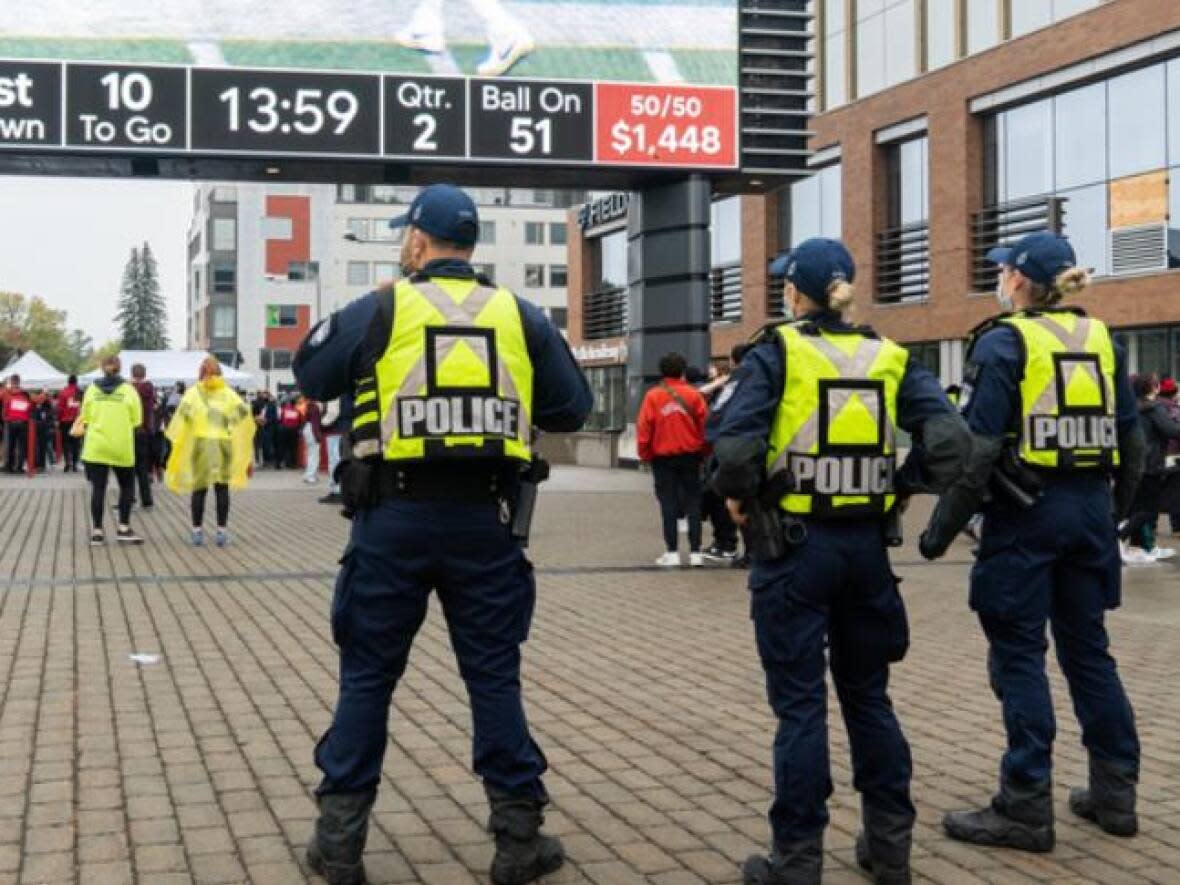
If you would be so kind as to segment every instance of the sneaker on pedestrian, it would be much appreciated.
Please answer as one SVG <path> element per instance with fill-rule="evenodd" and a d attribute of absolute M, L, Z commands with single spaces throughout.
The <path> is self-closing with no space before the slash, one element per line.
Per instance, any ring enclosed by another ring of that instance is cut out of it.
<path fill-rule="evenodd" d="M 304 476 L 302 479 L 302 482 L 309 485 L 317 483 L 318 479 L 317 477 Z"/>
<path fill-rule="evenodd" d="M 338 492 L 332 492 L 318 499 L 318 503 L 325 504 L 338 504 L 343 502 L 342 495 Z"/>
<path fill-rule="evenodd" d="M 1149 553 L 1157 560 L 1164 560 L 1172 558 L 1176 555 L 1176 550 L 1171 548 L 1156 546 Z"/>
<path fill-rule="evenodd" d="M 121 526 L 117 528 L 116 539 L 118 543 L 137 545 L 143 543 L 144 539 L 136 533 L 128 526 Z"/>
<path fill-rule="evenodd" d="M 705 556 L 700 552 L 690 552 L 689 565 L 693 568 L 699 568 L 705 566 Z"/>
<path fill-rule="evenodd" d="M 703 555 L 705 559 L 712 562 L 731 563 L 737 559 L 739 554 L 736 550 L 722 548 L 715 544 L 703 550 Z"/>
<path fill-rule="evenodd" d="M 227 530 L 223 528 L 217 528 L 215 536 L 215 542 L 217 547 L 221 548 L 226 546 L 229 542 L 229 538 Z"/>
<path fill-rule="evenodd" d="M 679 552 L 670 551 L 666 552 L 656 559 L 655 564 L 664 568 L 679 567 L 681 563 Z"/>
<path fill-rule="evenodd" d="M 1155 557 L 1140 548 L 1133 547 L 1123 542 L 1120 545 L 1120 550 L 1122 561 L 1125 566 L 1142 566 L 1155 564 L 1157 560 Z"/>
<path fill-rule="evenodd" d="M 90 535 L 90 546 L 101 546 L 105 544 L 105 534 L 102 528 L 94 528 Z"/>
<path fill-rule="evenodd" d="M 203 530 L 200 528 L 193 528 L 190 535 L 191 545 L 199 547 L 204 545 L 204 539 Z"/>

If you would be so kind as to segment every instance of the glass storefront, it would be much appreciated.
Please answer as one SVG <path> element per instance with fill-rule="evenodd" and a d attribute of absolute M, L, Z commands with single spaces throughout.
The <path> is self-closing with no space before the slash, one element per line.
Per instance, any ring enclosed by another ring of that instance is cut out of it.
<path fill-rule="evenodd" d="M 626 421 L 625 370 L 623 365 L 611 366 L 585 367 L 583 371 L 593 396 L 593 408 L 582 429 L 586 431 L 601 431 L 620 432 L 624 429 Z"/>

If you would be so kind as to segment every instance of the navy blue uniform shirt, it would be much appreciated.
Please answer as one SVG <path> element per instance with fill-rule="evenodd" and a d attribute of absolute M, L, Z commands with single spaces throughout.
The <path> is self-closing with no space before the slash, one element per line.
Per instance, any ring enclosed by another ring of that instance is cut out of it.
<path fill-rule="evenodd" d="M 966 366 L 961 408 L 971 430 L 978 435 L 996 437 L 1018 430 L 1021 416 L 1020 385 L 1024 369 L 1019 333 L 1010 326 L 998 325 L 982 334 L 974 343 Z M 1115 343 L 1116 419 L 1120 431 L 1125 431 L 1137 421 L 1136 402 L 1126 370 L 1125 350 Z"/>
<path fill-rule="evenodd" d="M 388 347 L 391 331 L 389 327 L 380 328 L 379 293 L 372 292 L 352 302 L 315 326 L 299 348 L 293 366 L 299 389 L 313 400 L 330 401 L 351 392 L 354 381 Z M 562 335 L 536 306 L 517 297 L 526 342 L 534 373 L 534 386 L 531 418 L 534 425 L 543 430 L 553 432 L 571 432 L 580 428 L 593 405 L 593 399 L 587 383 Z M 442 259 L 429 262 L 423 272 L 427 276 L 457 279 L 476 279 L 476 273 L 469 263 L 460 259 Z"/>
<path fill-rule="evenodd" d="M 738 381 L 717 422 L 707 434 L 710 443 L 721 437 L 740 437 L 768 439 L 774 414 L 782 399 L 785 371 L 782 348 L 778 342 L 772 340 L 760 343 L 750 350 L 735 373 Z M 935 377 L 924 367 L 909 360 L 898 393 L 898 425 L 913 434 L 927 419 L 954 411 Z M 832 317 L 820 315 L 806 318 L 818 321 L 823 327 L 836 331 L 852 327 Z"/>

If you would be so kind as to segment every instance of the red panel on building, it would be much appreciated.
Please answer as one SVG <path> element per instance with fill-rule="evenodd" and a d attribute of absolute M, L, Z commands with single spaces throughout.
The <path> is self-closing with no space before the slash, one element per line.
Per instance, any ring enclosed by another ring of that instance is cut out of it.
<path fill-rule="evenodd" d="M 298 305 L 296 309 L 297 315 L 297 325 L 272 328 L 265 329 L 265 347 L 271 349 L 280 349 L 297 350 L 300 344 L 310 329 L 310 305 Z"/>
<path fill-rule="evenodd" d="M 274 239 L 266 239 L 265 272 L 269 275 L 286 276 L 291 262 L 306 262 L 310 260 L 310 198 L 306 196 L 266 196 L 266 217 L 271 218 L 289 218 L 291 222 L 291 236 L 290 240 Z"/>

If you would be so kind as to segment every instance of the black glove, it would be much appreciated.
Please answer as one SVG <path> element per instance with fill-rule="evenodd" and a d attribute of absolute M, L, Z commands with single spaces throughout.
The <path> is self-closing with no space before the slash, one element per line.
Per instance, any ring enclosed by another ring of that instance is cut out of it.
<path fill-rule="evenodd" d="M 1146 439 L 1140 426 L 1137 421 L 1130 429 L 1119 434 L 1119 443 L 1120 465 L 1115 475 L 1113 495 L 1114 522 L 1119 525 L 1129 514 L 1144 471 L 1146 452 Z"/>
<path fill-rule="evenodd" d="M 931 560 L 941 557 L 974 514 L 980 510 L 985 500 L 988 480 L 995 464 L 1003 450 L 1003 439 L 996 437 L 973 436 L 971 452 L 964 473 L 956 483 L 941 496 L 926 528 L 921 534 L 919 540 L 919 551 L 924 558 Z"/>

